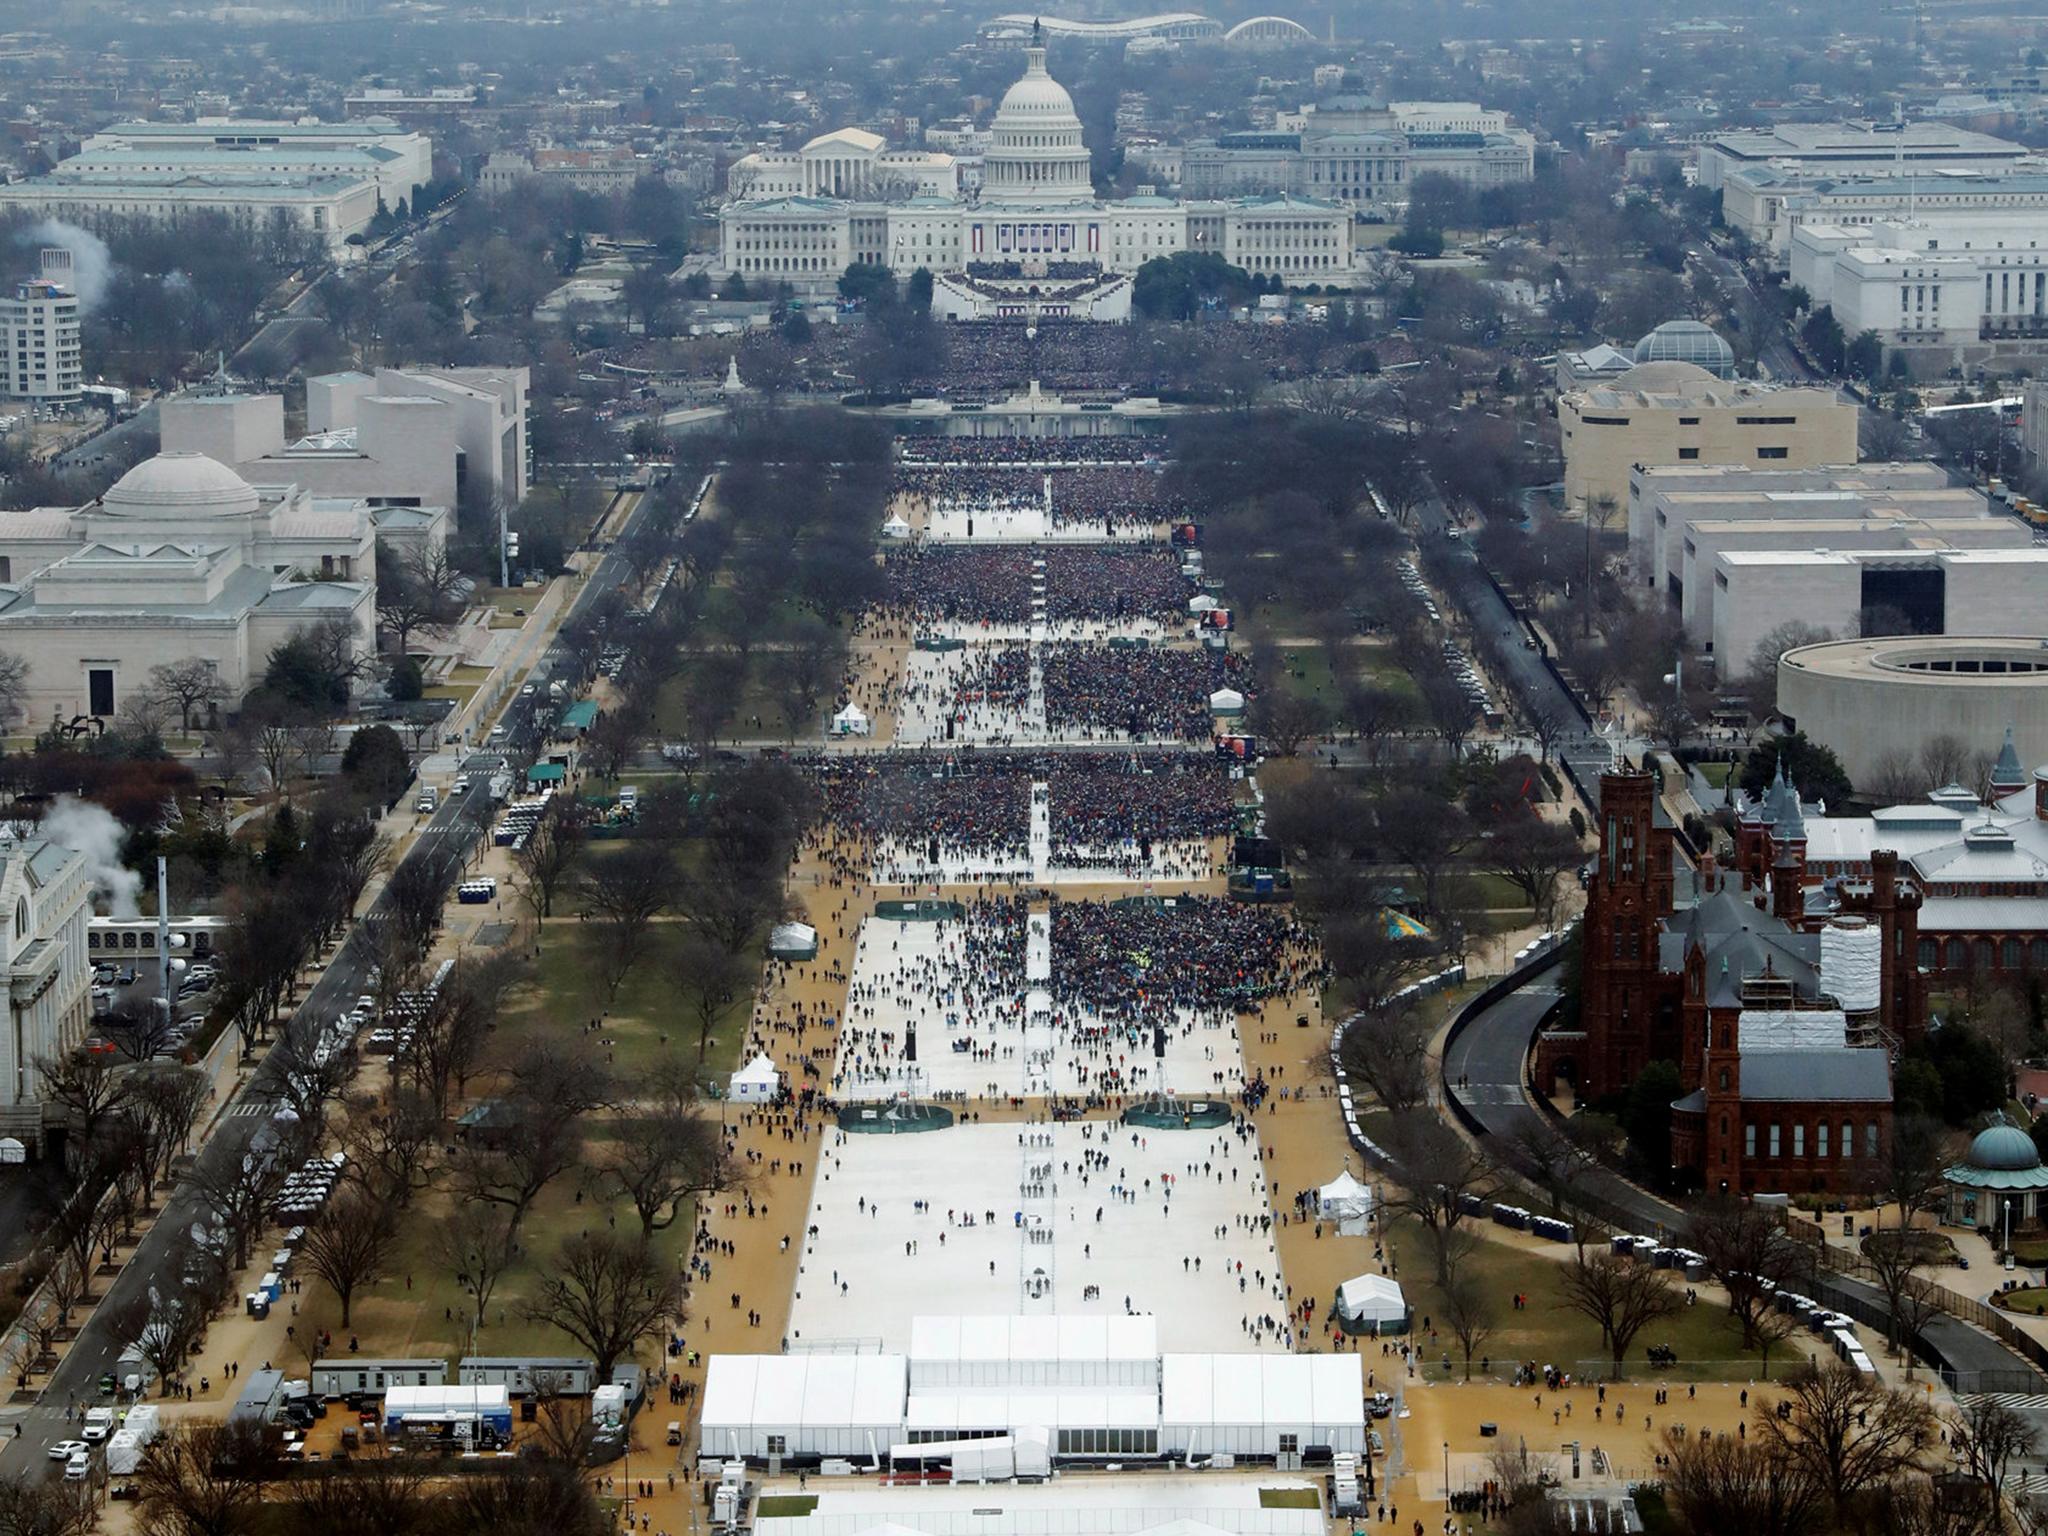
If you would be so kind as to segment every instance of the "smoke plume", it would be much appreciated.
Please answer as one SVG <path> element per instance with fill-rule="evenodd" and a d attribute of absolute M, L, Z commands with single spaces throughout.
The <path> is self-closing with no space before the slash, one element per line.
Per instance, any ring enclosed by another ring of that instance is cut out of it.
<path fill-rule="evenodd" d="M 25 244 L 35 248 L 62 247 L 71 253 L 72 265 L 69 285 L 78 296 L 81 312 L 93 310 L 105 294 L 114 269 L 113 259 L 106 243 L 93 233 L 80 227 L 53 218 L 43 220 L 25 232 L 21 238 Z"/>
<path fill-rule="evenodd" d="M 139 917 L 139 897 L 143 884 L 141 876 L 121 863 L 120 852 L 127 833 L 118 820 L 100 806 L 68 796 L 60 796 L 40 824 L 41 835 L 52 843 L 79 851 L 86 857 L 89 875 L 107 903 L 110 916 L 117 918 Z"/>

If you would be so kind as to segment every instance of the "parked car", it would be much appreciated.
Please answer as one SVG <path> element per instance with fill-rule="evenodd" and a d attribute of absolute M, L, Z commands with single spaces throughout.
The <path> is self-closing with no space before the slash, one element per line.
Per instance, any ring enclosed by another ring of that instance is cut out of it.
<path fill-rule="evenodd" d="M 74 1439 L 56 1441 L 50 1448 L 48 1454 L 51 1461 L 66 1462 L 74 1455 L 84 1453 L 89 1455 L 90 1447 L 85 1441 Z"/>
<path fill-rule="evenodd" d="M 73 1453 L 66 1461 L 63 1477 L 65 1481 L 87 1481 L 91 1473 L 91 1458 L 89 1450 L 82 1449 Z"/>

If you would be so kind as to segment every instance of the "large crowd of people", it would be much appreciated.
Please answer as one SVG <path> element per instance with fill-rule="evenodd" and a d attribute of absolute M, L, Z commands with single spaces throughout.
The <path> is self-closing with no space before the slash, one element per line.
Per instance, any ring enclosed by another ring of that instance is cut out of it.
<path fill-rule="evenodd" d="M 1212 734 L 1210 695 L 1219 688 L 1243 689 L 1248 671 L 1244 658 L 1235 652 L 1053 642 L 1043 647 L 1042 679 L 1047 726 L 1057 735 L 1089 738 L 1122 734 L 1145 740 L 1169 739 L 1196 740 Z"/>
<path fill-rule="evenodd" d="M 821 755 L 805 762 L 819 787 L 822 815 L 869 860 L 888 842 L 930 864 L 988 863 L 1009 868 L 1029 856 L 1033 784 L 1045 784 L 1051 862 L 1064 867 L 1125 859 L 1132 843 L 1190 843 L 1227 834 L 1233 825 L 1234 798 L 1227 764 L 1210 754 L 1178 752 L 972 751 Z"/>
<path fill-rule="evenodd" d="M 974 547 L 919 546 L 892 551 L 885 560 L 887 594 L 881 620 L 893 628 L 932 622 L 1008 625 L 1034 619 L 1033 599 L 1042 577 L 1045 619 L 1058 623 L 1147 618 L 1165 623 L 1184 618 L 1191 585 L 1165 547 L 1102 549 L 1067 545 Z"/>
<path fill-rule="evenodd" d="M 898 456 L 903 464 L 969 466 L 1023 465 L 1046 467 L 1107 464 L 1134 465 L 1157 461 L 1166 446 L 1159 438 L 1127 436 L 1069 438 L 929 436 L 903 438 Z"/>
<path fill-rule="evenodd" d="M 1134 898 L 1113 902 L 1056 902 L 1051 909 L 1052 989 L 1056 1002 L 1112 1021 L 1169 1027 L 1216 1021 L 1240 1007 L 1312 982 L 1319 967 L 1310 935 L 1286 908 L 1240 903 L 1217 897 L 1183 896 L 1174 899 Z"/>
<path fill-rule="evenodd" d="M 1047 511 L 1051 524 L 1064 528 L 1101 524 L 1107 530 L 1147 526 L 1185 518 L 1194 510 L 1184 498 L 1170 493 L 1163 473 L 1157 467 L 1111 463 L 1038 467 L 996 457 L 961 466 L 903 461 L 896 466 L 894 489 L 898 494 L 938 505 L 993 512 Z"/>

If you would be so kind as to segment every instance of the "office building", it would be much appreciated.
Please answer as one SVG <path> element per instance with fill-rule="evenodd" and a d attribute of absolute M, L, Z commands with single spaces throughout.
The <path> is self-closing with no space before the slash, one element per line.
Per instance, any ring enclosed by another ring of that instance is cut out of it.
<path fill-rule="evenodd" d="M 85 853 L 34 836 L 0 842 L 0 910 L 11 914 L 0 940 L 0 972 L 6 984 L 7 1019 L 0 1036 L 0 1135 L 21 1142 L 25 1151 L 41 1152 L 47 1133 L 63 1131 L 65 1110 L 44 1100 L 39 1061 L 58 1057 L 82 1043 L 90 1019 L 91 963 L 87 942 L 93 876 Z"/>
<path fill-rule="evenodd" d="M 41 276 L 17 284 L 11 299 L 0 299 L 0 347 L 4 347 L 4 359 L 0 359 L 0 389 L 9 397 L 47 406 L 77 401 L 83 382 L 79 298 L 70 286 L 71 252 L 59 248 L 42 251 Z"/>
<path fill-rule="evenodd" d="M 1640 363 L 1610 383 L 1564 393 L 1558 399 L 1568 505 L 1578 509 L 1599 503 L 1619 509 L 1628 503 L 1631 471 L 1640 466 L 1737 464 L 1770 468 L 1797 468 L 1854 463 L 1857 450 L 1857 407 L 1826 388 L 1781 388 L 1721 380 L 1695 364 L 1679 362 Z"/>
<path fill-rule="evenodd" d="M 161 408 L 161 442 L 164 449 L 202 453 L 257 484 L 298 483 L 314 495 L 361 497 L 376 506 L 454 509 L 465 502 L 517 504 L 528 490 L 527 368 L 385 369 L 313 377 L 307 381 L 307 433 L 287 441 L 282 398 L 275 395 L 189 394 L 168 398 Z"/>

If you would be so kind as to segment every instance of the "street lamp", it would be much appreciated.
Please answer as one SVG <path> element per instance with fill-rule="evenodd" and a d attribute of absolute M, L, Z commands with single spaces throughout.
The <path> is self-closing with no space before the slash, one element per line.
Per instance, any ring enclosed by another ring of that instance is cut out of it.
<path fill-rule="evenodd" d="M 1444 1501 L 1448 1512 L 1451 1496 L 1451 1489 L 1448 1458 L 1448 1439 L 1442 1441 Z"/>

